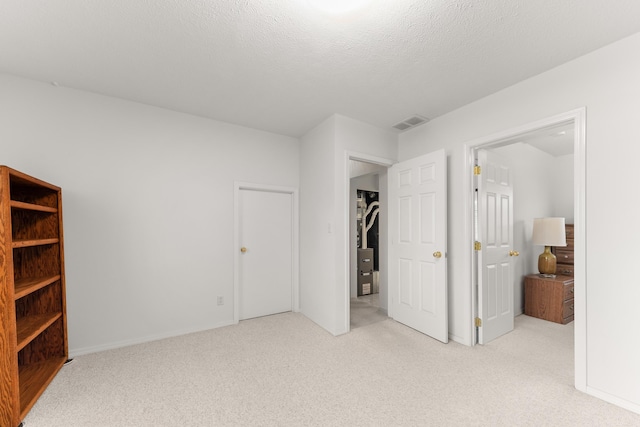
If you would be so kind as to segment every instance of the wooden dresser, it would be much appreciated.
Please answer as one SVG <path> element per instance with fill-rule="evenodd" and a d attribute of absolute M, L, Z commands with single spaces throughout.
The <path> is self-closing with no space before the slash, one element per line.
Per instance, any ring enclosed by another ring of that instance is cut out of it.
<path fill-rule="evenodd" d="M 574 224 L 566 224 L 565 227 L 567 247 L 553 247 L 552 251 L 556 256 L 556 275 L 574 276 Z"/>
<path fill-rule="evenodd" d="M 531 316 L 563 324 L 567 324 L 574 320 L 574 278 L 569 276 L 558 275 L 554 278 L 541 277 L 539 274 L 533 274 L 525 277 L 525 314 Z"/>

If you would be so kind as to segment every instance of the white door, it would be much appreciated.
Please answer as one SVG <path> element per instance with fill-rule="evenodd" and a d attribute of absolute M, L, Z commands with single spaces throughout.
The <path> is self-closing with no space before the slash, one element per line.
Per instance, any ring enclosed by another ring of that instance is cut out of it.
<path fill-rule="evenodd" d="M 485 150 L 478 150 L 477 161 L 481 172 L 476 178 L 478 193 L 477 225 L 480 245 L 478 252 L 478 311 L 481 324 L 478 328 L 478 343 L 484 344 L 514 329 L 514 278 L 513 267 L 518 253 L 513 250 L 513 194 L 512 171 L 505 161 L 496 154 Z"/>
<path fill-rule="evenodd" d="M 240 248 L 239 283 L 239 320 L 292 311 L 293 281 L 293 200 L 291 193 L 240 189 L 238 195 L 239 235 Z"/>
<path fill-rule="evenodd" d="M 443 342 L 448 342 L 448 320 L 446 243 L 446 203 L 446 155 L 443 149 L 433 153 L 393 165 L 389 170 L 390 259 L 389 270 L 391 315 L 395 320 Z"/>

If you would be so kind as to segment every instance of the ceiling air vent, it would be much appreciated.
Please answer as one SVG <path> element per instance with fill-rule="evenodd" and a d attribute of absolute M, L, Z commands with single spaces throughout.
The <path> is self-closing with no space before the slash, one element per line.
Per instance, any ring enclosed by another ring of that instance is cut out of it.
<path fill-rule="evenodd" d="M 392 127 L 398 130 L 403 131 L 414 127 L 427 122 L 430 119 L 416 115 L 406 119 L 395 125 Z"/>

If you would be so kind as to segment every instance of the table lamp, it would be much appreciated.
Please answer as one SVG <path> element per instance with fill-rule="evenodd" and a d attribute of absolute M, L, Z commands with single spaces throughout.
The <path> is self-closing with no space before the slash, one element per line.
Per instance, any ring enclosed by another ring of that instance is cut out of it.
<path fill-rule="evenodd" d="M 538 269 L 542 277 L 555 277 L 556 269 L 556 256 L 551 251 L 551 246 L 566 246 L 565 218 L 552 217 L 550 218 L 538 218 L 534 219 L 533 228 L 533 235 L 532 239 L 534 245 L 542 245 L 546 247 L 538 259 Z"/>

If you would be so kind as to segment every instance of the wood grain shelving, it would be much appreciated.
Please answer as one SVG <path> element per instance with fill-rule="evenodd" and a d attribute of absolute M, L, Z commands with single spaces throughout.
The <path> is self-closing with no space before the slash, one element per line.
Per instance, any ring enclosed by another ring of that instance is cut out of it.
<path fill-rule="evenodd" d="M 53 213 L 57 213 L 57 208 L 53 207 L 45 206 L 29 203 L 14 201 L 10 201 L 10 205 L 12 208 L 35 211 Z"/>
<path fill-rule="evenodd" d="M 68 358 L 66 311 L 61 189 L 38 179 L 4 166 L 0 166 L 0 382 L 0 427 L 17 427 Z"/>
<path fill-rule="evenodd" d="M 55 244 L 59 242 L 59 239 L 55 238 L 51 238 L 47 239 L 39 239 L 21 240 L 15 241 L 11 244 L 13 248 L 19 248 L 37 246 Z"/>
<path fill-rule="evenodd" d="M 40 362 L 21 366 L 19 371 L 20 393 L 20 419 L 23 419 L 31 408 L 35 403 L 42 392 L 43 388 L 46 388 L 67 360 L 67 357 L 54 357 Z"/>
<path fill-rule="evenodd" d="M 27 295 L 47 286 L 60 279 L 61 277 L 58 273 L 58 275 L 43 277 L 26 278 L 19 280 L 15 280 L 15 286 L 14 299 L 19 299 Z"/>
<path fill-rule="evenodd" d="M 61 317 L 61 313 L 46 313 L 42 314 L 27 316 L 21 319 L 17 323 L 17 351 L 21 350 Z"/>

